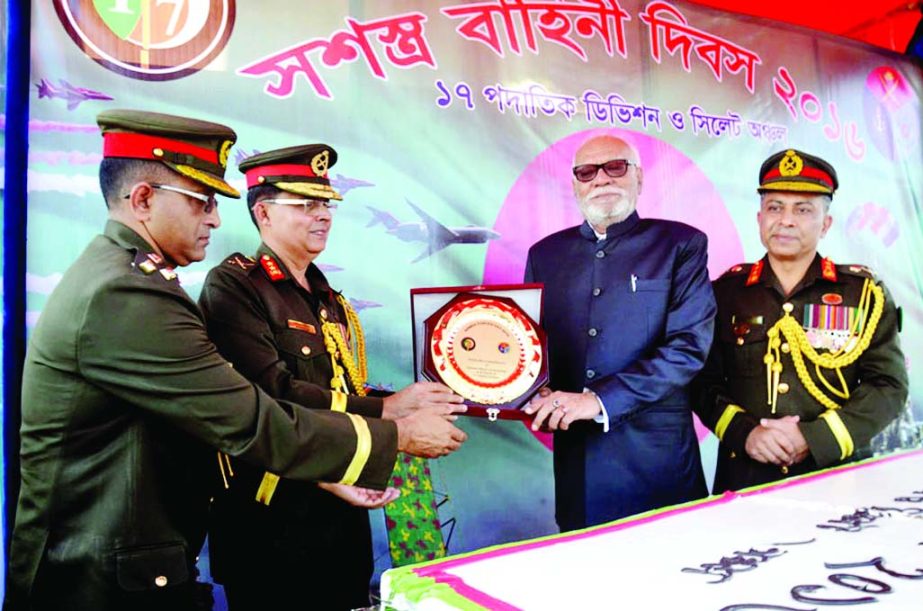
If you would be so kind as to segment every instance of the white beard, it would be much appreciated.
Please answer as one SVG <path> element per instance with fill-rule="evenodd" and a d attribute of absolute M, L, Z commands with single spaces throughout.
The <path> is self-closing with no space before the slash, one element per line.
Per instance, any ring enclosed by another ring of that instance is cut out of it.
<path fill-rule="evenodd" d="M 593 190 L 584 198 L 578 198 L 578 204 L 582 214 L 591 225 L 598 228 L 606 227 L 624 220 L 635 210 L 635 203 L 629 199 L 627 190 L 612 186 L 606 186 Z M 593 201 L 594 197 L 602 194 L 608 194 L 621 196 L 616 202 L 612 203 L 600 201 Z"/>

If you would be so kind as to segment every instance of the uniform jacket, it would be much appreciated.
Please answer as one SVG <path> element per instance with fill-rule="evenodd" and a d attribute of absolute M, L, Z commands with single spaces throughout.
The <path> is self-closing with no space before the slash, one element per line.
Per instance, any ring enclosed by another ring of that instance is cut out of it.
<path fill-rule="evenodd" d="M 611 430 L 605 434 L 600 423 L 575 422 L 568 431 L 555 431 L 554 454 L 557 521 L 565 531 L 705 496 L 706 492 L 686 386 L 704 363 L 711 341 L 715 307 L 707 271 L 707 238 L 703 233 L 680 223 L 639 218 L 635 212 L 629 218 L 608 228 L 606 239 L 599 242 L 588 223 L 553 234 L 530 248 L 524 280 L 545 283 L 543 321 L 548 338 L 551 388 L 578 393 L 587 387 L 600 397 L 608 413 Z"/>
<path fill-rule="evenodd" d="M 142 238 L 126 226 L 111 220 L 68 270 L 48 300 L 30 340 L 23 377 L 21 447 L 22 486 L 12 541 L 6 604 L 15 609 L 91 609 L 98 611 L 157 608 L 184 609 L 184 597 L 164 604 L 192 578 L 195 559 L 205 535 L 208 500 L 217 450 L 297 479 L 341 481 L 355 458 L 361 426 L 343 415 L 276 402 L 234 370 L 208 340 L 199 308 Z M 396 456 L 396 430 L 392 422 L 362 421 L 372 449 L 368 460 L 357 473 L 357 485 L 382 488 L 387 484 Z"/>
<path fill-rule="evenodd" d="M 373 567 L 368 511 L 353 506 L 310 483 L 280 479 L 270 499 L 256 500 L 264 470 L 242 464 L 228 480 L 228 489 L 215 496 L 210 533 L 210 554 L 213 572 L 219 581 L 260 582 L 257 587 L 273 590 L 280 580 L 299 580 L 297 587 L 311 592 L 311 601 L 318 608 L 349 608 L 368 605 L 368 589 Z M 346 317 L 324 275 L 313 263 L 305 273 L 312 292 L 302 289 L 268 246 L 261 245 L 254 259 L 235 253 L 208 274 L 200 298 L 209 334 L 224 357 L 231 361 L 239 372 L 255 382 L 270 395 L 319 410 L 341 410 L 376 417 L 381 416 L 383 399 L 331 391 L 332 363 L 323 339 L 322 322 L 329 319 L 346 325 Z M 342 601 L 332 596 L 335 589 L 345 597 Z M 322 566 L 309 559 L 324 558 Z M 300 609 L 304 602 L 290 601 Z"/>
<path fill-rule="evenodd" d="M 908 394 L 908 378 L 898 336 L 898 314 L 890 295 L 884 290 L 884 308 L 870 344 L 853 363 L 841 370 L 851 397 L 844 400 L 830 393 L 818 378 L 813 364 L 806 362 L 815 385 L 842 406 L 833 415 L 821 417 L 830 410 L 811 395 L 796 372 L 788 343 L 780 345 L 782 369 L 780 374 L 775 414 L 769 402 L 765 359 L 768 342 L 767 332 L 784 315 L 783 304 L 792 304 L 792 317 L 817 336 L 849 326 L 848 310 L 858 307 L 866 279 L 876 281 L 866 267 L 851 265 L 838 265 L 817 255 L 801 282 L 786 296 L 765 256 L 758 264 L 737 265 L 713 283 L 718 307 L 714 343 L 706 366 L 695 383 L 696 409 L 705 424 L 721 438 L 714 489 L 714 493 L 760 484 L 867 456 L 869 440 L 903 409 Z M 749 459 L 744 449 L 747 437 L 761 418 L 776 418 L 788 415 L 800 416 L 799 427 L 811 450 L 808 459 L 787 469 Z M 836 388 L 840 386 L 835 372 L 827 368 L 822 375 Z M 831 350 L 820 347 L 823 337 L 814 340 L 821 354 Z"/>

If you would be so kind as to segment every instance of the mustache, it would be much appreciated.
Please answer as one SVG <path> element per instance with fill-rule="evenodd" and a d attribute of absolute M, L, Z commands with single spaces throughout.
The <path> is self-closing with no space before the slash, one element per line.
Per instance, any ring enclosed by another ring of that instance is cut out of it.
<path fill-rule="evenodd" d="M 617 195 L 625 198 L 628 194 L 627 190 L 613 185 L 606 185 L 604 186 L 596 187 L 587 194 L 586 199 L 588 200 L 599 196 L 608 195 Z"/>

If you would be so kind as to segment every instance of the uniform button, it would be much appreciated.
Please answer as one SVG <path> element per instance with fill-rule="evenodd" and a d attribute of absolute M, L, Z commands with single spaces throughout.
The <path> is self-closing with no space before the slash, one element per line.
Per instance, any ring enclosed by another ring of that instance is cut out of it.
<path fill-rule="evenodd" d="M 321 318 L 326 320 L 327 316 L 327 312 L 325 309 L 321 309 L 319 313 Z"/>
<path fill-rule="evenodd" d="M 789 468 L 786 466 L 782 466 L 781 469 L 780 468 L 782 474 L 787 475 L 789 472 Z"/>
<path fill-rule="evenodd" d="M 598 296 L 600 295 L 602 291 L 601 288 L 597 287 L 593 289 L 592 294 L 594 296 Z"/>
<path fill-rule="evenodd" d="M 165 575 L 161 575 L 156 577 L 155 576 L 154 583 L 156 586 L 161 588 L 166 586 L 168 583 L 168 579 Z"/>
<path fill-rule="evenodd" d="M 729 456 L 731 459 L 735 459 L 736 457 L 736 452 L 732 451 L 731 451 Z"/>
<path fill-rule="evenodd" d="M 596 337 L 598 333 L 597 329 L 593 328 L 590 328 L 588 331 L 588 335 L 591 337 Z"/>
<path fill-rule="evenodd" d="M 595 253 L 596 258 L 600 259 L 605 257 L 605 252 L 601 250 L 600 250 Z"/>
<path fill-rule="evenodd" d="M 302 354 L 306 356 L 311 354 L 311 348 L 306 345 L 301 348 L 301 350 Z"/>
<path fill-rule="evenodd" d="M 786 342 L 781 344 L 780 348 L 782 352 L 788 354 L 790 351 L 790 345 Z"/>
<path fill-rule="evenodd" d="M 783 311 L 787 313 L 791 313 L 792 312 L 794 308 L 793 304 L 787 302 L 785 303 L 784 303 L 782 307 Z"/>
<path fill-rule="evenodd" d="M 591 379 L 595 377 L 596 373 L 594 370 L 590 369 L 589 368 L 586 372 L 586 378 Z"/>
<path fill-rule="evenodd" d="M 781 394 L 785 394 L 789 392 L 790 388 L 788 384 L 784 382 L 783 382 L 778 385 L 778 392 Z"/>
<path fill-rule="evenodd" d="M 743 337 L 738 337 L 736 340 L 737 345 L 741 346 L 744 345 L 745 341 Z"/>

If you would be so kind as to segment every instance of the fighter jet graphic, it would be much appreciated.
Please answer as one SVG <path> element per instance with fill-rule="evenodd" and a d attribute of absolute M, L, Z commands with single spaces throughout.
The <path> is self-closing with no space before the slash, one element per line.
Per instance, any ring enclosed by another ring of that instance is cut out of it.
<path fill-rule="evenodd" d="M 235 164 L 239 165 L 246 159 L 253 156 L 257 155 L 261 153 L 258 149 L 252 149 L 249 153 L 246 149 L 240 148 L 235 149 Z"/>
<path fill-rule="evenodd" d="M 345 270 L 341 267 L 333 264 L 319 263 L 318 262 L 317 267 L 325 274 L 329 273 L 338 272 Z"/>
<path fill-rule="evenodd" d="M 372 207 L 367 206 L 374 216 L 366 226 L 371 227 L 380 223 L 385 226 L 387 233 L 405 242 L 423 242 L 427 244 L 427 248 L 411 262 L 415 263 L 454 244 L 480 244 L 500 237 L 499 233 L 489 228 L 472 225 L 457 227 L 447 227 L 436 220 L 407 199 L 407 203 L 422 220 L 421 222 L 401 222 L 389 213 Z"/>
<path fill-rule="evenodd" d="M 365 309 L 372 308 L 382 307 L 382 304 L 372 301 L 360 299 L 353 298 L 349 298 L 350 303 L 356 312 L 359 312 Z"/>
<path fill-rule="evenodd" d="M 358 179 L 348 177 L 338 173 L 330 180 L 331 184 L 341 195 L 345 195 L 350 190 L 361 187 L 371 187 L 375 186 L 374 183 Z"/>
<path fill-rule="evenodd" d="M 38 92 L 38 98 L 57 98 L 66 100 L 67 104 L 67 110 L 71 111 L 77 108 L 83 102 L 91 100 L 102 100 L 106 101 L 115 99 L 113 97 L 98 91 L 72 85 L 64 79 L 58 79 L 58 86 L 54 85 L 49 79 L 43 79 L 36 85 Z"/>

